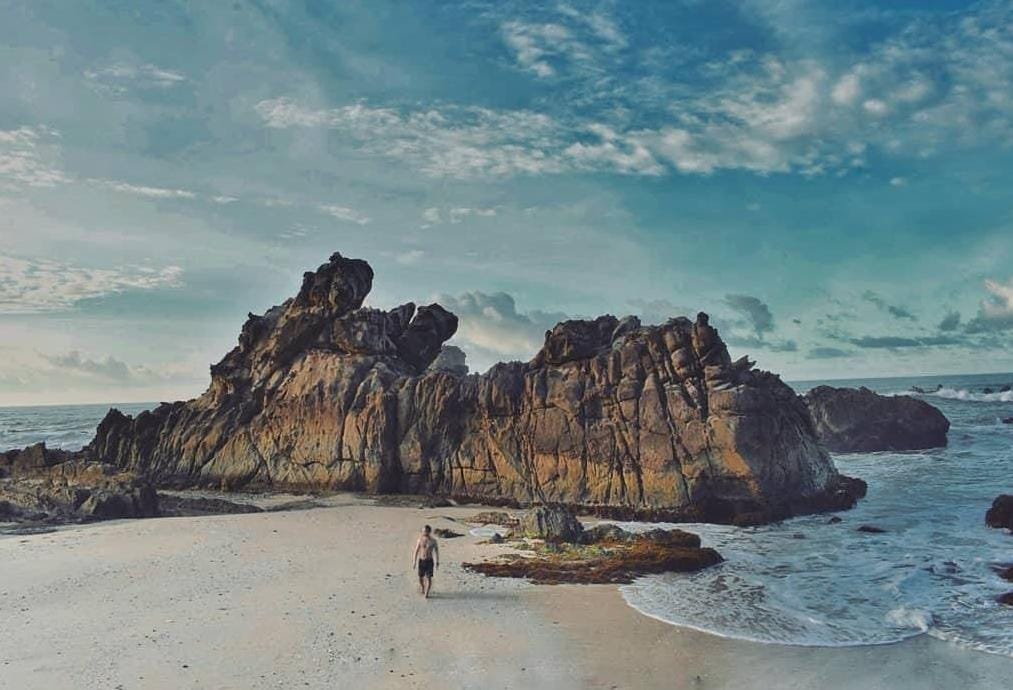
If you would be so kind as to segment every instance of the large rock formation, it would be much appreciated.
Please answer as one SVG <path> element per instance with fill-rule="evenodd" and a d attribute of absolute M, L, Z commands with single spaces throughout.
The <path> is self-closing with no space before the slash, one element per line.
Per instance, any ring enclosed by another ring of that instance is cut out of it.
<path fill-rule="evenodd" d="M 820 386 L 809 391 L 804 397 L 813 417 L 819 438 L 831 452 L 847 452 L 904 451 L 946 446 L 950 422 L 937 408 L 919 399 L 906 395 L 884 396 L 863 387 L 857 389 Z"/>
<path fill-rule="evenodd" d="M 297 297 L 245 322 L 236 347 L 211 369 L 211 387 L 197 399 L 162 405 L 133 419 L 111 409 L 86 452 L 91 458 L 149 474 L 161 483 L 237 486 L 249 484 L 449 495 L 460 497 L 579 505 L 617 514 L 755 522 L 807 511 L 848 507 L 864 492 L 864 483 L 840 476 L 819 443 L 804 403 L 776 375 L 754 370 L 746 359 L 734 362 L 705 314 L 645 328 L 634 318 L 563 322 L 547 333 L 544 346 L 530 363 L 501 363 L 482 376 L 428 369 L 457 327 L 457 318 L 437 304 L 417 308 L 412 303 L 387 311 L 360 307 L 374 277 L 367 263 L 335 254 L 315 272 L 307 273 Z"/>

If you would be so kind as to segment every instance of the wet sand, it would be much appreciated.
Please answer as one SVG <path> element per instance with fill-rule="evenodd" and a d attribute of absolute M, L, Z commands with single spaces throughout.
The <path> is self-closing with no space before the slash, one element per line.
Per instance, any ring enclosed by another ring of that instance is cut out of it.
<path fill-rule="evenodd" d="M 1013 659 L 966 650 L 924 636 L 896 645 L 839 649 L 783 647 L 720 638 L 654 621 L 627 606 L 615 586 L 534 586 L 514 580 L 488 579 L 461 569 L 460 562 L 491 556 L 506 547 L 480 545 L 474 536 L 441 540 L 443 560 L 430 601 L 421 598 L 409 563 L 415 534 L 423 522 L 467 533 L 460 521 L 478 509 L 462 507 L 427 509 L 381 506 L 348 495 L 327 499 L 328 507 L 301 511 L 129 521 L 73 527 L 46 534 L 0 537 L 0 688 L 350 688 L 1001 688 L 1013 677 Z"/>

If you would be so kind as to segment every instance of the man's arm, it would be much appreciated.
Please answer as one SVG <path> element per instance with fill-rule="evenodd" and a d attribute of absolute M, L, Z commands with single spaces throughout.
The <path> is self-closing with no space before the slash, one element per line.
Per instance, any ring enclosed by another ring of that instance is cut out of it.
<path fill-rule="evenodd" d="M 439 548 L 437 540 L 433 539 L 433 550 L 434 564 L 434 568 L 438 568 L 440 560 L 439 553 Z"/>
<path fill-rule="evenodd" d="M 417 540 L 414 548 L 412 558 L 412 562 L 410 568 L 413 570 L 418 562 L 418 556 L 419 550 L 421 546 L 421 540 Z"/>

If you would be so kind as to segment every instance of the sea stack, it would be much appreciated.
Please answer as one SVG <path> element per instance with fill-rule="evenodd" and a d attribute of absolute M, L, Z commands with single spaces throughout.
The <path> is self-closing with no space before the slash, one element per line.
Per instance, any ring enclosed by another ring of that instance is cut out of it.
<path fill-rule="evenodd" d="M 430 367 L 457 328 L 457 318 L 438 304 L 419 307 L 411 303 L 386 311 L 361 307 L 374 278 L 367 262 L 335 254 L 314 272 L 306 273 L 299 294 L 261 315 L 249 315 L 236 347 L 211 368 L 211 386 L 196 400 L 166 404 L 132 418 L 111 409 L 86 452 L 91 458 L 147 474 L 161 484 L 289 487 L 434 494 L 490 501 L 564 504 L 613 515 L 759 523 L 800 513 L 849 507 L 864 493 L 864 482 L 840 476 L 820 442 L 805 403 L 774 374 L 756 370 L 746 358 L 733 362 L 706 314 L 645 327 L 634 317 L 565 321 L 546 333 L 543 347 L 530 362 L 500 363 L 484 374 L 463 375 L 462 367 Z"/>

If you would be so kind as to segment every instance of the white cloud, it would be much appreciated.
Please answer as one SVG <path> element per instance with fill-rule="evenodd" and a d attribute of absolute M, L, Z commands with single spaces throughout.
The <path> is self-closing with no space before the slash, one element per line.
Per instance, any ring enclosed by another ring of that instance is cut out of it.
<path fill-rule="evenodd" d="M 102 68 L 85 70 L 84 76 L 96 90 L 114 95 L 121 95 L 133 89 L 153 89 L 164 90 L 180 85 L 186 81 L 186 76 L 178 71 L 162 68 L 152 64 L 146 64 L 134 65 L 126 63 L 118 63 Z"/>
<path fill-rule="evenodd" d="M 197 199 L 197 194 L 189 190 L 138 185 L 121 181 L 96 179 L 90 181 L 115 191 L 153 199 Z"/>
<path fill-rule="evenodd" d="M 514 51 L 517 62 L 523 68 L 532 72 L 542 78 L 552 77 L 557 73 L 547 59 L 559 50 L 553 46 L 560 46 L 570 40 L 570 35 L 566 28 L 556 24 L 545 24 L 533 25 L 515 21 L 505 23 L 501 29 L 505 43 Z"/>
<path fill-rule="evenodd" d="M 988 295 L 981 303 L 977 315 L 967 323 L 967 330 L 972 333 L 983 333 L 1013 329 L 1013 279 L 1005 283 L 989 279 L 983 283 Z"/>
<path fill-rule="evenodd" d="M 606 168 L 617 172 L 650 175 L 659 175 L 664 173 L 665 169 L 657 160 L 646 144 L 646 140 L 637 135 L 622 135 L 606 125 L 597 123 L 588 126 L 587 130 L 598 137 L 598 142 L 591 143 L 577 142 L 565 148 L 564 154 L 571 159 L 577 168 L 586 169 Z"/>
<path fill-rule="evenodd" d="M 426 228 L 442 222 L 442 217 L 440 209 L 437 207 L 430 207 L 423 210 L 422 217 L 425 222 L 425 224 L 421 227 Z"/>
<path fill-rule="evenodd" d="M 11 314 L 43 313 L 72 310 L 80 301 L 128 291 L 178 287 L 182 285 L 182 269 L 176 265 L 157 268 L 146 266 L 127 266 L 97 269 L 80 267 L 46 259 L 22 259 L 0 254 L 0 313 Z"/>
<path fill-rule="evenodd" d="M 509 19 L 500 23 L 500 34 L 520 69 L 530 72 L 540 79 L 562 76 L 561 71 L 604 78 L 605 64 L 611 61 L 615 54 L 627 47 L 627 39 L 616 21 L 602 10 L 590 11 L 579 10 L 567 4 L 560 4 L 555 9 L 555 21 L 537 22 Z"/>
<path fill-rule="evenodd" d="M 406 160 L 426 174 L 436 177 L 464 178 L 532 173 L 556 173 L 566 168 L 557 155 L 563 130 L 550 116 L 528 111 L 498 111 L 485 108 L 452 106 L 403 113 L 392 108 L 373 108 L 362 102 L 331 109 L 308 109 L 287 97 L 260 101 L 254 108 L 270 128 L 327 127 L 347 135 L 367 151 L 400 160 Z"/>
<path fill-rule="evenodd" d="M 839 53 L 829 58 L 812 51 L 803 60 L 737 49 L 688 69 L 678 77 L 653 74 L 637 79 L 620 79 L 618 68 L 629 58 L 624 34 L 607 14 L 577 10 L 565 4 L 540 12 L 541 20 L 498 18 L 496 27 L 521 70 L 558 81 L 556 100 L 576 105 L 550 115 L 529 110 L 497 110 L 449 105 L 399 109 L 359 103 L 333 108 L 312 108 L 285 97 L 261 101 L 255 108 L 269 128 L 320 127 L 338 131 L 365 151 L 405 162 L 430 176 L 464 179 L 525 174 L 539 175 L 579 171 L 602 171 L 657 176 L 673 170 L 686 174 L 710 174 L 719 170 L 744 170 L 759 173 L 841 174 L 865 166 L 871 153 L 923 157 L 945 146 L 1013 144 L 1013 36 L 997 28 L 1013 24 L 1013 4 L 985 2 L 966 12 L 916 19 L 842 65 Z M 606 102 L 608 106 L 589 116 L 588 102 Z"/>
<path fill-rule="evenodd" d="M 832 100 L 839 105 L 853 105 L 861 95 L 861 85 L 859 76 L 853 73 L 843 75 L 834 86 L 831 93 Z"/>
<path fill-rule="evenodd" d="M 60 136 L 58 132 L 43 126 L 32 127 L 24 126 L 11 130 L 0 130 L 0 188 L 12 188 L 20 186 L 39 187 L 50 187 L 68 181 L 58 163 L 59 151 L 57 143 Z"/>
<path fill-rule="evenodd" d="M 400 264 L 405 265 L 412 265 L 418 263 L 421 259 L 425 257 L 425 251 L 417 249 L 413 249 L 400 253 L 395 256 L 395 261 Z"/>
<path fill-rule="evenodd" d="M 345 206 L 325 204 L 318 206 L 319 210 L 340 220 L 353 223 L 360 225 L 365 225 L 371 223 L 371 218 L 362 214 L 354 209 Z"/>
<path fill-rule="evenodd" d="M 431 207 L 423 210 L 422 217 L 425 222 L 424 227 L 428 227 L 446 222 L 457 225 L 470 217 L 490 218 L 497 216 L 499 210 L 495 207 L 451 207 L 444 209 L 437 207 Z"/>

